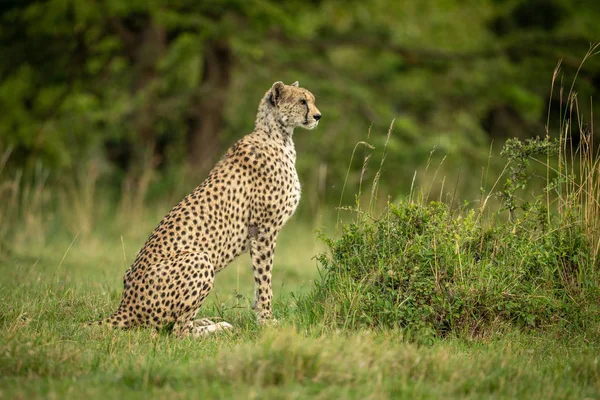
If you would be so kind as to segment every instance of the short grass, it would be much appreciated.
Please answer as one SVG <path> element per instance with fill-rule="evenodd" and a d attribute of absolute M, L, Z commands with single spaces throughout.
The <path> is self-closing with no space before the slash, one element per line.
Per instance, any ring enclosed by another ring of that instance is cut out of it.
<path fill-rule="evenodd" d="M 557 398 L 598 398 L 600 394 L 599 343 L 582 335 L 569 335 L 562 331 L 522 333 L 515 331 L 473 340 L 450 338 L 436 340 L 425 345 L 405 340 L 400 332 L 392 330 L 337 330 L 319 323 L 305 325 L 297 318 L 294 297 L 313 288 L 319 273 L 313 256 L 325 248 L 316 239 L 314 228 L 318 225 L 296 216 L 285 229 L 278 244 L 274 275 L 275 313 L 280 325 L 264 328 L 257 326 L 250 308 L 253 288 L 248 256 L 243 256 L 217 277 L 215 289 L 203 308 L 202 315 L 231 322 L 237 327 L 233 334 L 216 336 L 199 340 L 174 338 L 167 332 L 154 332 L 148 329 L 117 331 L 101 327 L 85 327 L 84 322 L 100 318 L 113 311 L 119 302 L 122 275 L 157 220 L 153 214 L 144 216 L 133 228 L 119 230 L 116 223 L 108 219 L 85 234 L 74 235 L 62 233 L 16 236 L 12 252 L 2 256 L 0 263 L 0 398 L 225 398 L 277 398 L 294 399 L 317 398 Z"/>

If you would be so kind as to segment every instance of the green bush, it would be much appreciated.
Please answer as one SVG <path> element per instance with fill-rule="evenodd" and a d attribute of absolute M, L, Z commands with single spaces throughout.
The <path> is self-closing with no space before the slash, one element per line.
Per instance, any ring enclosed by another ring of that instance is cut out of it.
<path fill-rule="evenodd" d="M 341 236 L 337 239 L 321 235 L 330 251 L 317 257 L 322 274 L 313 291 L 297 301 L 301 316 L 312 322 L 346 328 L 372 327 L 401 328 L 408 332 L 430 333 L 437 336 L 453 334 L 482 335 L 503 327 L 529 329 L 558 324 L 585 325 L 584 310 L 591 304 L 599 304 L 596 260 L 592 238 L 584 228 L 585 222 L 575 201 L 549 214 L 547 203 L 543 201 L 547 189 L 532 203 L 519 202 L 517 198 L 511 198 L 510 219 L 502 218 L 507 208 L 487 218 L 481 209 L 453 209 L 450 205 L 439 202 L 421 203 L 409 199 L 389 206 L 380 217 L 369 221 L 361 213 L 355 222 L 343 226 Z M 549 148 L 545 140 L 527 143 L 529 147 Z M 577 196 L 568 196 L 578 201 Z"/>

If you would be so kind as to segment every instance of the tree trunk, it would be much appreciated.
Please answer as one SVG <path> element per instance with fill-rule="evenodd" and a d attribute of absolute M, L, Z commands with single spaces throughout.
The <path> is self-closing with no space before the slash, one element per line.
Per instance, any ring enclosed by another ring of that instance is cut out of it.
<path fill-rule="evenodd" d="M 151 181 L 153 171 L 161 163 L 160 156 L 155 152 L 156 136 L 155 126 L 156 122 L 157 82 L 157 64 L 166 51 L 167 33 L 165 27 L 157 23 L 152 16 L 148 15 L 142 20 L 141 27 L 132 29 L 125 24 L 123 20 L 115 17 L 109 20 L 111 26 L 121 39 L 124 45 L 125 51 L 134 73 L 131 91 L 133 99 L 137 102 L 133 122 L 133 128 L 136 133 L 137 140 L 130 144 L 130 151 L 126 151 L 128 159 L 126 163 L 127 174 L 122 185 L 121 211 L 129 215 L 140 210 Z"/>
<path fill-rule="evenodd" d="M 219 157 L 219 136 L 223 123 L 223 117 L 227 96 L 231 81 L 232 57 L 229 43 L 225 40 L 210 40 L 205 43 L 203 58 L 203 74 L 198 93 L 194 96 L 187 119 L 188 133 L 188 161 L 194 175 L 201 175 L 210 170 Z"/>
<path fill-rule="evenodd" d="M 157 65 L 160 59 L 164 55 L 166 48 L 166 30 L 155 22 L 150 16 L 146 28 L 139 34 L 139 47 L 136 49 L 134 69 L 136 74 L 134 85 L 134 92 L 136 97 L 142 94 L 143 98 L 140 107 L 137 112 L 135 124 L 137 132 L 145 149 L 153 149 L 155 145 L 155 133 L 154 129 L 155 123 L 156 89 L 154 84 L 157 76 Z"/>
<path fill-rule="evenodd" d="M 123 150 L 127 154 L 125 168 L 131 172 L 132 169 L 145 169 L 149 167 L 155 167 L 160 162 L 155 154 L 156 133 L 154 128 L 156 121 L 155 114 L 156 100 L 156 89 L 155 84 L 157 76 L 157 64 L 166 51 L 167 33 L 165 28 L 157 23 L 152 16 L 148 15 L 139 19 L 139 25 L 134 28 L 127 25 L 122 18 L 112 17 L 108 19 L 109 24 L 112 29 L 120 38 L 124 46 L 126 56 L 134 73 L 131 89 L 132 98 L 138 103 L 134 114 L 133 127 L 139 140 L 129 145 L 130 149 Z"/>

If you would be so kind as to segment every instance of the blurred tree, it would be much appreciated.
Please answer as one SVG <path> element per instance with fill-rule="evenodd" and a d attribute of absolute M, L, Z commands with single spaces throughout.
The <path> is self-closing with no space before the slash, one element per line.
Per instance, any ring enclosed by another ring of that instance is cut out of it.
<path fill-rule="evenodd" d="M 394 132 L 388 143 L 387 171 L 380 181 L 392 191 L 408 188 L 410 182 L 397 177 L 412 176 L 412 171 L 429 157 L 433 147 L 456 156 L 444 166 L 450 171 L 483 164 L 491 140 L 515 136 L 543 135 L 552 73 L 558 59 L 562 59 L 567 76 L 572 76 L 591 41 L 600 39 L 600 3 L 591 1 L 547 0 L 430 0 L 412 1 L 372 0 L 368 2 L 243 0 L 169 1 L 72 0 L 12 1 L 0 3 L 0 105 L 0 145 L 14 147 L 12 166 L 29 168 L 39 161 L 54 169 L 73 168 L 105 152 L 110 164 L 128 172 L 134 183 L 148 168 L 163 168 L 186 161 L 197 174 L 203 174 L 216 161 L 225 146 L 251 129 L 259 98 L 275 80 L 298 81 L 316 93 L 325 118 L 318 132 L 298 133 L 295 139 L 304 156 L 299 159 L 299 169 L 316 205 L 325 199 L 338 199 L 354 144 L 372 130 L 370 141 L 380 147 L 385 142 L 388 125 L 395 117 Z M 600 62 L 593 59 L 582 67 L 578 89 L 583 105 L 600 88 Z M 348 195 L 361 176 L 362 159 L 351 165 Z M 559 90 L 550 104 L 553 116 L 558 117 Z M 363 177 L 372 177 L 375 171 L 368 170 Z"/>

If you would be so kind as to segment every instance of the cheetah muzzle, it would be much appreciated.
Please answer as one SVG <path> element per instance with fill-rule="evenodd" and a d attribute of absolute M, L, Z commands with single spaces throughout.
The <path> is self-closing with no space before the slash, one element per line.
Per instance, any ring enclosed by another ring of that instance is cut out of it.
<path fill-rule="evenodd" d="M 254 309 L 260 324 L 272 319 L 272 276 L 274 252 L 278 234 L 299 203 L 301 191 L 295 166 L 296 154 L 292 138 L 295 127 L 314 129 L 322 116 L 315 105 L 315 97 L 296 82 L 291 85 L 275 82 L 260 102 L 253 132 L 245 136 L 232 146 L 212 170 L 206 180 L 171 210 L 160 222 L 139 252 L 124 278 L 124 288 L 120 305 L 116 312 L 101 322 L 116 327 L 148 326 L 159 327 L 173 323 L 173 332 L 179 336 L 201 337 L 214 332 L 231 330 L 232 326 L 225 322 L 215 323 L 207 319 L 195 320 L 198 311 L 213 286 L 215 275 L 242 253 L 249 250 L 252 261 L 255 290 Z"/>

